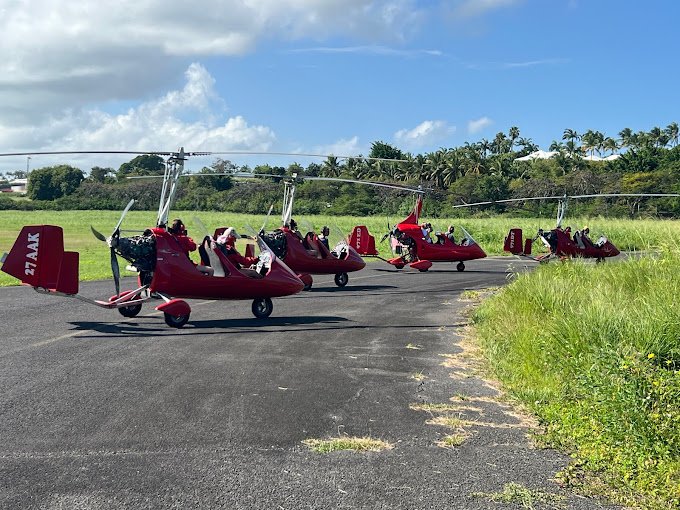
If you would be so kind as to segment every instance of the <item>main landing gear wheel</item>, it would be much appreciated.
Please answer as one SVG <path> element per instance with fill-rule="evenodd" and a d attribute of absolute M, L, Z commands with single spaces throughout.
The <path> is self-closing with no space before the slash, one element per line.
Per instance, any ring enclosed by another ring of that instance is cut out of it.
<path fill-rule="evenodd" d="M 176 328 L 180 328 L 184 326 L 188 322 L 189 318 L 189 314 L 177 316 L 170 314 L 166 312 L 164 315 L 165 321 L 168 326 Z"/>
<path fill-rule="evenodd" d="M 123 317 L 131 318 L 137 316 L 140 312 L 142 308 L 142 304 L 133 305 L 124 307 L 117 308 L 119 312 Z"/>
<path fill-rule="evenodd" d="M 458 263 L 456 267 L 457 271 L 461 272 L 464 271 L 465 267 L 464 263 L 462 261 Z"/>
<path fill-rule="evenodd" d="M 605 261 L 604 257 L 598 257 L 596 260 L 596 264 L 599 264 L 604 262 Z"/>
<path fill-rule="evenodd" d="M 312 287 L 313 283 L 311 281 L 309 284 L 305 284 L 303 288 L 303 291 L 310 291 Z"/>
<path fill-rule="evenodd" d="M 259 319 L 267 318 L 271 314 L 273 310 L 273 304 L 271 299 L 267 297 L 268 298 L 258 298 L 253 301 L 251 309 L 254 316 Z"/>
<path fill-rule="evenodd" d="M 334 279 L 337 286 L 339 287 L 343 287 L 347 285 L 348 281 L 348 274 L 343 272 L 344 273 L 340 273 L 336 274 Z"/>
<path fill-rule="evenodd" d="M 399 270 L 403 269 L 405 267 L 404 264 L 396 264 L 394 267 Z"/>

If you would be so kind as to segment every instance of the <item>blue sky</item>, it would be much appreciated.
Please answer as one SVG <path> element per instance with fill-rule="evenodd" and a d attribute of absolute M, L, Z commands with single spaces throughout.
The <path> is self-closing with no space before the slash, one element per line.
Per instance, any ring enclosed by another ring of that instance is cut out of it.
<path fill-rule="evenodd" d="M 680 17 L 680 4 L 672 0 L 641 2 L 605 0 L 373 0 L 206 0 L 199 4 L 151 0 L 121 1 L 108 8 L 90 0 L 72 2 L 0 0 L 0 49 L 7 57 L 0 65 L 0 152 L 55 150 L 173 150 L 183 145 L 187 150 L 303 152 L 346 155 L 366 154 L 377 139 L 416 154 L 491 138 L 513 126 L 544 149 L 568 128 L 581 132 L 591 128 L 615 137 L 624 126 L 638 131 L 679 121 L 677 21 Z M 64 162 L 89 170 L 94 164 L 117 167 L 129 157 L 35 157 L 30 162 L 35 167 Z M 314 159 L 232 156 L 238 164 L 310 162 Z M 25 168 L 26 158 L 0 158 L 0 172 Z M 190 168 L 210 163 L 210 159 L 191 161 Z"/>

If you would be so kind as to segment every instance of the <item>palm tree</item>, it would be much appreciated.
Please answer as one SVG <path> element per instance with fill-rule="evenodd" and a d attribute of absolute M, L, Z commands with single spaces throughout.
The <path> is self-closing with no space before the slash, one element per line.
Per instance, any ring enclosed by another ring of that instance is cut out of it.
<path fill-rule="evenodd" d="M 562 138 L 562 140 L 569 141 L 573 141 L 580 140 L 581 136 L 574 130 L 570 129 L 565 129 Z"/>
<path fill-rule="evenodd" d="M 620 147 L 626 147 L 631 146 L 631 140 L 633 136 L 633 131 L 629 128 L 624 128 L 623 130 L 619 132 L 619 135 L 621 143 Z"/>
<path fill-rule="evenodd" d="M 322 172 L 325 177 L 339 177 L 341 173 L 341 167 L 337 157 L 329 155 L 322 165 Z"/>
<path fill-rule="evenodd" d="M 552 151 L 560 152 L 566 150 L 565 145 L 561 142 L 560 142 L 553 140 L 553 141 L 549 147 L 549 151 L 554 152 Z"/>
<path fill-rule="evenodd" d="M 581 137 L 583 148 L 586 153 L 590 152 L 591 156 L 594 155 L 597 145 L 597 138 L 593 130 L 587 130 Z"/>
<path fill-rule="evenodd" d="M 521 153 L 525 155 L 536 151 L 540 148 L 535 144 L 531 138 L 520 137 L 517 141 L 517 145 L 522 148 Z"/>
<path fill-rule="evenodd" d="M 619 146 L 617 142 L 614 138 L 610 137 L 606 137 L 603 141 L 603 149 L 607 151 L 609 151 L 613 154 L 616 154 L 619 148 Z"/>
<path fill-rule="evenodd" d="M 512 126 L 509 130 L 508 135 L 510 144 L 509 147 L 509 151 L 512 151 L 513 148 L 516 140 L 519 138 L 520 131 L 518 127 L 514 126 Z"/>
<path fill-rule="evenodd" d="M 677 146 L 680 135 L 679 128 L 677 122 L 673 122 L 667 126 L 664 131 L 672 144 L 673 147 Z"/>
<path fill-rule="evenodd" d="M 500 154 L 506 152 L 506 148 L 508 143 L 508 140 L 504 132 L 500 132 L 496 134 L 496 136 L 491 144 L 492 154 Z"/>

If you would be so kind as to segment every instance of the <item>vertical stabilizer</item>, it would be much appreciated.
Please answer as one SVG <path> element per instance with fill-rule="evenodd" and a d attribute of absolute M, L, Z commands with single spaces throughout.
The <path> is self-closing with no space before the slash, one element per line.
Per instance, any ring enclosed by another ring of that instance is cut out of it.
<path fill-rule="evenodd" d="M 4 259 L 2 271 L 18 279 L 23 283 L 32 286 L 72 294 L 78 293 L 78 254 L 73 252 L 64 252 L 63 231 L 61 227 L 49 225 L 24 226 L 11 249 Z"/>
<path fill-rule="evenodd" d="M 360 225 L 362 226 L 355 226 L 350 235 L 349 240 L 349 245 L 355 249 L 360 255 L 369 256 L 374 256 L 378 255 L 378 251 L 376 250 L 374 237 L 370 234 L 366 226 Z"/>
<path fill-rule="evenodd" d="M 523 251 L 523 246 L 522 229 L 515 228 L 510 230 L 508 235 L 505 239 L 504 247 L 504 251 L 510 252 L 515 255 L 520 255 Z"/>

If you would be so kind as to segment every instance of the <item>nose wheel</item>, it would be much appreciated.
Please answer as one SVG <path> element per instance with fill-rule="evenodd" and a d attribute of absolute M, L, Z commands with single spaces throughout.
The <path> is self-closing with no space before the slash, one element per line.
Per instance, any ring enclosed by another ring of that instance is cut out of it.
<path fill-rule="evenodd" d="M 136 304 L 138 305 L 133 305 L 125 307 L 118 308 L 119 313 L 124 317 L 131 318 L 137 316 L 140 312 L 142 308 L 142 304 Z"/>
<path fill-rule="evenodd" d="M 462 261 L 458 263 L 456 267 L 457 271 L 461 272 L 464 271 L 465 267 L 464 263 Z"/>
<path fill-rule="evenodd" d="M 336 274 L 334 279 L 337 286 L 339 287 L 343 287 L 347 285 L 348 281 L 348 274 L 343 272 L 344 273 L 340 273 Z"/>
<path fill-rule="evenodd" d="M 165 321 L 168 326 L 176 328 L 181 328 L 188 322 L 189 318 L 189 314 L 183 315 L 173 315 L 166 312 L 164 316 Z M 141 304 L 140 307 L 141 309 Z"/>
<path fill-rule="evenodd" d="M 251 308 L 254 316 L 259 319 L 267 318 L 271 314 L 273 310 L 273 304 L 271 299 L 267 297 L 268 298 L 258 298 L 254 300 Z"/>

